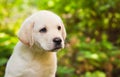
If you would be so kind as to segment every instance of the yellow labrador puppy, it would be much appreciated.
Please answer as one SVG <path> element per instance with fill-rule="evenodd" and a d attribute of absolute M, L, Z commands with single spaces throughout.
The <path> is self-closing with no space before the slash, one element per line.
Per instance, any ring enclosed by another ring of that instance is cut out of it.
<path fill-rule="evenodd" d="M 57 65 L 56 51 L 61 48 L 64 48 L 64 41 L 66 37 L 66 32 L 62 21 L 60 17 L 53 13 L 49 11 L 43 10 L 45 11 L 40 11 L 32 15 L 25 20 L 22 25 L 18 34 L 18 38 L 20 39 L 20 42 L 18 42 L 14 49 L 14 51 L 7 64 L 6 70 L 5 73 L 5 77 L 55 77 L 55 76 Z"/>

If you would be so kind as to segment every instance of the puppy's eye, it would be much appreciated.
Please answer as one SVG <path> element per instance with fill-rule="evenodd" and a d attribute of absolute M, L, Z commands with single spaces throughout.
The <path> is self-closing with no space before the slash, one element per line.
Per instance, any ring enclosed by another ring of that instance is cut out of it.
<path fill-rule="evenodd" d="M 47 32 L 47 29 L 45 27 L 41 29 L 40 28 L 39 32 L 43 33 Z"/>
<path fill-rule="evenodd" d="M 58 26 L 58 30 L 61 30 L 61 26 Z"/>

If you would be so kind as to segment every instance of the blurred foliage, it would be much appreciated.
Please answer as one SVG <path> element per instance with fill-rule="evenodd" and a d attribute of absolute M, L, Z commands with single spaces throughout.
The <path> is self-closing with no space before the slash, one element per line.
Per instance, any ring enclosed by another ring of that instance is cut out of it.
<path fill-rule="evenodd" d="M 87 0 L 89 1 L 81 0 L 0 0 L 0 77 L 3 77 L 4 73 L 5 66 L 8 59 L 11 54 L 13 49 L 15 45 L 18 40 L 16 36 L 18 30 L 24 19 L 33 13 L 39 10 L 44 10 L 42 9 L 50 10 L 54 12 L 59 15 L 63 19 L 65 26 L 67 30 L 67 35 L 68 33 L 67 40 L 66 49 L 62 50 L 58 53 L 58 68 L 56 77 L 120 77 L 120 25 L 119 27 L 120 21 L 120 8 L 119 10 L 120 4 L 120 0 Z"/>

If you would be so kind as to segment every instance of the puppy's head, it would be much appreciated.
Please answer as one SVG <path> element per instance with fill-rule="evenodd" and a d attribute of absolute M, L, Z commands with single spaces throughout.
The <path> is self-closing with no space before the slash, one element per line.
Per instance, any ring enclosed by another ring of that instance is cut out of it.
<path fill-rule="evenodd" d="M 28 46 L 32 47 L 34 45 L 45 50 L 46 51 L 52 51 L 62 48 L 64 48 L 64 41 L 66 37 L 66 33 L 62 20 L 61 21 L 60 17 L 53 13 L 48 11 L 41 11 L 39 12 L 34 14 L 28 18 L 24 21 L 18 34 L 18 37 L 22 43 Z"/>

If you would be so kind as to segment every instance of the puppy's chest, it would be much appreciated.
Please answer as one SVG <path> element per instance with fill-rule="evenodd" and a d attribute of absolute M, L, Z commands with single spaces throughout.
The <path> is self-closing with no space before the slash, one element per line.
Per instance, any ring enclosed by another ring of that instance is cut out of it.
<path fill-rule="evenodd" d="M 35 59 L 31 60 L 31 62 L 29 62 L 26 70 L 25 71 L 27 75 L 29 75 L 28 77 L 53 77 L 53 75 L 55 75 L 57 64 L 56 66 L 56 62 L 49 59 L 45 59 L 47 60 L 45 62 L 43 58 L 42 60 L 38 58 L 33 58 Z M 28 74 L 28 73 L 29 73 L 30 74 Z"/>

